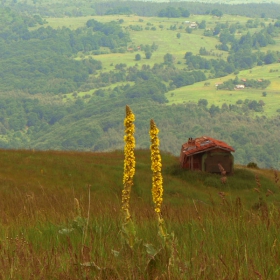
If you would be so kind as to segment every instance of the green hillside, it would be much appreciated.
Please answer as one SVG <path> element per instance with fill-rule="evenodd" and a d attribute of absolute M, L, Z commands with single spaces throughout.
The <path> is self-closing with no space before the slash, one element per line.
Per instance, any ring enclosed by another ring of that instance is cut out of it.
<path fill-rule="evenodd" d="M 221 5 L 202 3 L 177 3 L 167 4 L 128 2 L 121 3 L 111 2 L 97 2 L 87 11 L 74 9 L 77 3 L 51 2 L 11 2 L 7 1 L 0 10 L 0 48 L 2 56 L 0 63 L 0 147 L 7 149 L 70 150 L 87 151 L 109 151 L 121 148 L 123 144 L 123 119 L 125 104 L 130 105 L 136 115 L 136 148 L 149 148 L 147 121 L 152 118 L 157 122 L 162 134 L 162 150 L 177 156 L 183 143 L 190 137 L 211 136 L 229 143 L 236 151 L 236 163 L 245 164 L 255 162 L 261 167 L 271 167 L 279 169 L 279 91 L 279 57 L 280 20 L 272 12 L 272 5 L 245 4 L 240 10 L 237 5 Z M 235 89 L 241 84 L 245 89 Z M 73 8 L 70 14 L 69 7 Z"/>
<path fill-rule="evenodd" d="M 7 279 L 12 276 L 18 279 L 38 279 L 42 278 L 55 279 L 81 279 L 90 277 L 92 279 L 128 279 L 133 275 L 138 279 L 147 279 L 149 273 L 162 277 L 167 274 L 173 279 L 199 278 L 215 280 L 217 276 L 235 278 L 237 266 L 239 278 L 254 278 L 256 273 L 270 279 L 279 279 L 279 272 L 277 268 L 279 249 L 277 238 L 279 223 L 279 190 L 278 173 L 263 169 L 249 169 L 243 166 L 235 166 L 233 175 L 228 177 L 226 185 L 222 183 L 219 175 L 180 170 L 177 157 L 162 152 L 163 199 L 162 212 L 168 233 L 173 231 L 176 241 L 173 245 L 176 250 L 174 266 L 167 264 L 165 257 L 159 258 L 154 264 L 154 269 L 151 273 L 148 263 L 161 245 L 161 240 L 157 232 L 157 222 L 151 195 L 152 173 L 150 167 L 150 152 L 146 150 L 136 150 L 136 171 L 130 199 L 130 207 L 135 227 L 137 238 L 143 240 L 131 250 L 123 246 L 121 235 L 121 206 L 123 167 L 124 156 L 122 151 L 103 153 L 5 150 L 0 150 L 0 194 L 2 199 L 0 215 L 1 223 L 0 239 L 1 243 L 1 278 Z M 260 258 L 260 254 L 265 254 L 266 258 Z M 205 268 L 203 273 L 201 266 Z"/>
<path fill-rule="evenodd" d="M 239 72 L 237 76 L 241 79 L 255 79 L 253 80 L 267 79 L 271 81 L 271 84 L 265 89 L 253 89 L 247 88 L 240 90 L 217 90 L 216 85 L 230 79 L 234 79 L 236 75 L 231 75 L 221 78 L 208 80 L 208 83 L 202 82 L 192 85 L 171 91 L 166 94 L 170 104 L 179 104 L 187 102 L 192 102 L 196 103 L 201 99 L 207 99 L 210 104 L 214 104 L 220 107 L 225 103 L 228 104 L 235 104 L 239 100 L 243 100 L 247 99 L 252 100 L 263 100 L 265 103 L 265 110 L 260 114 L 269 117 L 274 116 L 280 108 L 280 80 L 278 74 L 279 64 L 275 64 L 273 65 L 268 65 L 256 67 L 252 70 L 244 70 Z M 267 92 L 264 97 L 263 92 Z"/>

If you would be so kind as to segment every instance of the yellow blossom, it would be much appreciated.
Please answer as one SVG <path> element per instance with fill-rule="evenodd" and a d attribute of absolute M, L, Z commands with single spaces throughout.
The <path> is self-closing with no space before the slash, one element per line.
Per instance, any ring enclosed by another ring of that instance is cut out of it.
<path fill-rule="evenodd" d="M 124 171 L 123 180 L 124 188 L 122 192 L 122 208 L 125 214 L 126 218 L 126 220 L 130 219 L 129 208 L 129 203 L 131 188 L 133 184 L 133 179 L 135 172 L 135 157 L 134 153 L 135 143 L 134 133 L 135 129 L 134 124 L 135 117 L 128 105 L 127 107 L 126 105 L 126 117 L 124 121 L 125 131 L 124 142 L 125 140 L 124 157 Z"/>
<path fill-rule="evenodd" d="M 161 171 L 162 164 L 161 163 L 161 158 L 159 148 L 159 140 L 157 134 L 158 136 L 159 131 L 154 121 L 152 119 L 150 122 L 150 134 L 151 144 L 150 148 L 151 152 L 151 168 L 153 172 L 152 185 L 152 191 L 153 201 L 155 205 L 155 212 L 159 213 L 160 215 L 161 210 L 161 206 L 163 199 L 162 200 L 163 192 L 163 181 Z"/>

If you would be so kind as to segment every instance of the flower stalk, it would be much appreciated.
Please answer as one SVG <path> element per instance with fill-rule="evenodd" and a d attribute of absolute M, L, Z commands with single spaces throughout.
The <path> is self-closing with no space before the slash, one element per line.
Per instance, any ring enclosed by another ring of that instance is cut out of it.
<path fill-rule="evenodd" d="M 161 172 L 162 165 L 161 161 L 161 157 L 159 147 L 160 142 L 158 136 L 159 131 L 153 119 L 150 122 L 150 139 L 151 143 L 150 147 L 151 155 L 151 168 L 153 172 L 152 183 L 152 194 L 153 200 L 155 207 L 154 209 L 157 215 L 158 220 L 159 234 L 162 239 L 163 237 L 164 243 L 168 235 L 165 227 L 165 223 L 161 213 L 161 207 L 163 200 L 163 180 Z"/>
<path fill-rule="evenodd" d="M 124 166 L 123 183 L 124 187 L 122 191 L 122 209 L 124 221 L 122 227 L 122 232 L 128 245 L 132 248 L 135 240 L 135 231 L 133 222 L 131 217 L 130 210 L 130 196 L 131 190 L 133 183 L 133 179 L 135 172 L 135 154 L 134 156 L 135 140 L 134 136 L 135 128 L 134 123 L 135 117 L 131 110 L 129 106 L 126 106 L 126 116 L 124 120 L 125 132 L 124 140 L 125 144 L 124 153 Z"/>

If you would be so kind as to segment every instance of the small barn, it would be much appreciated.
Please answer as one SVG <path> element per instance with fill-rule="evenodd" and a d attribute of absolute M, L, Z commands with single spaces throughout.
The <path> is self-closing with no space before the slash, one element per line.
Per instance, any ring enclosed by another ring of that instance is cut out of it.
<path fill-rule="evenodd" d="M 203 136 L 198 138 L 189 138 L 187 142 L 182 145 L 180 157 L 180 164 L 182 168 L 192 170 L 199 170 L 212 173 L 220 173 L 219 166 L 220 163 L 227 173 L 228 175 L 233 173 L 234 158 L 231 153 L 235 151 L 233 148 L 224 142 L 207 136 Z"/>

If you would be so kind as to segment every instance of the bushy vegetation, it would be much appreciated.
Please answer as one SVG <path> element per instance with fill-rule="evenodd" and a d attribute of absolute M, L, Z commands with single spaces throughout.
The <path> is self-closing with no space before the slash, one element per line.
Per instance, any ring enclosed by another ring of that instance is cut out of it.
<path fill-rule="evenodd" d="M 27 148 L 65 150 L 77 150 L 98 151 L 111 150 L 113 146 L 121 149 L 123 140 L 122 131 L 123 116 L 122 109 L 128 99 L 122 97 L 124 93 L 121 87 L 110 91 L 99 92 L 95 95 L 85 99 L 79 98 L 66 102 L 58 100 L 52 100 L 47 103 L 42 102 L 38 99 L 22 98 L 16 101 L 12 98 L 0 98 L 2 106 L 0 113 L 0 121 L 1 137 L 0 144 L 2 148 Z M 171 152 L 175 155 L 178 155 L 182 144 L 186 142 L 188 136 L 197 137 L 203 135 L 208 135 L 223 140 L 234 147 L 236 151 L 235 156 L 237 163 L 246 164 L 251 161 L 256 161 L 260 167 L 273 167 L 278 168 L 278 159 L 276 151 L 280 149 L 279 142 L 278 117 L 270 119 L 262 117 L 252 118 L 248 114 L 253 111 L 261 109 L 264 105 L 255 100 L 247 100 L 235 105 L 225 105 L 221 108 L 214 105 L 207 105 L 207 101 L 174 106 L 166 106 L 151 99 L 163 96 L 147 92 L 146 97 L 136 96 L 130 99 L 132 108 L 138 116 L 136 121 L 137 125 L 136 135 L 138 148 L 149 148 L 149 143 L 146 135 L 147 127 L 146 120 L 153 116 L 157 118 L 158 126 L 163 134 L 161 142 L 162 150 Z M 199 123 L 193 122 L 194 118 L 199 119 Z M 271 134 L 268 143 L 267 139 L 267 133 Z M 247 125 L 249 120 L 251 126 Z M 211 119 L 211 126 L 208 124 Z"/>

